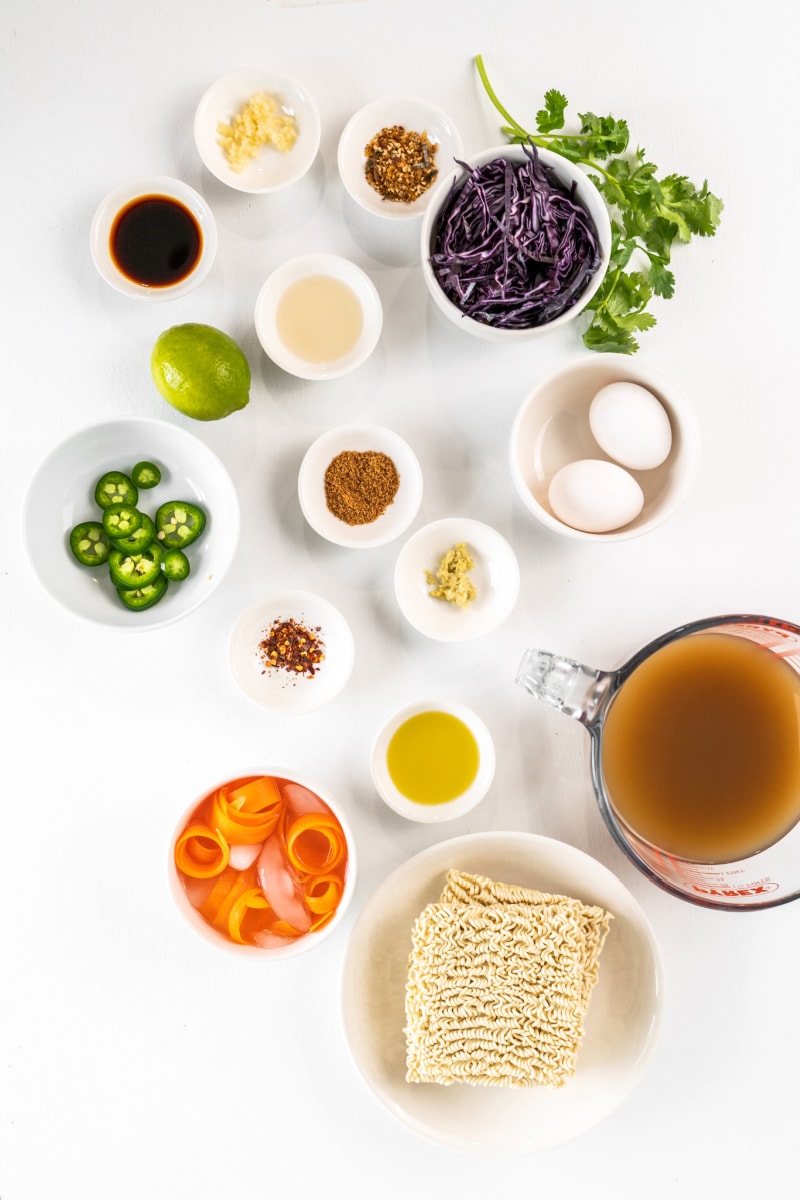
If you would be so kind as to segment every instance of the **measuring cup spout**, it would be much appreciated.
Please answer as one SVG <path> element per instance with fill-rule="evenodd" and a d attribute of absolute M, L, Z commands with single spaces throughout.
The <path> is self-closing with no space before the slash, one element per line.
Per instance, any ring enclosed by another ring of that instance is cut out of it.
<path fill-rule="evenodd" d="M 534 696 L 569 716 L 573 717 L 591 729 L 601 716 L 605 708 L 613 675 L 609 672 L 594 670 L 570 659 L 537 649 L 528 649 L 524 655 L 516 676 L 516 683 Z"/>

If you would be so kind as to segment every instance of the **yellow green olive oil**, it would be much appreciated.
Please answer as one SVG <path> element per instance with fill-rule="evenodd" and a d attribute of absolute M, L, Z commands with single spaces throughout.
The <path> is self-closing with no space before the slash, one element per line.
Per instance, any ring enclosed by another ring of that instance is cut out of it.
<path fill-rule="evenodd" d="M 439 711 L 426 711 L 408 718 L 393 734 L 387 749 L 387 768 L 393 784 L 408 799 L 419 804 L 432 805 L 449 803 L 467 791 L 477 776 L 480 756 L 477 742 L 471 730 L 463 721 L 451 714 Z"/>

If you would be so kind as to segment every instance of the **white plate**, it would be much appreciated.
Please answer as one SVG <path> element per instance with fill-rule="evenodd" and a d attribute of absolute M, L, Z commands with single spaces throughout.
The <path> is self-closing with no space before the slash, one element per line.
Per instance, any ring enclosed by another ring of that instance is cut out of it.
<path fill-rule="evenodd" d="M 308 380 L 328 380 L 346 375 L 364 363 L 378 344 L 383 322 L 382 306 L 378 292 L 369 276 L 350 260 L 329 253 L 313 253 L 288 260 L 269 274 L 257 297 L 254 318 L 257 336 L 264 351 L 275 364 L 296 377 Z M 301 358 L 288 348 L 279 335 L 277 319 L 278 306 L 288 287 L 302 279 L 316 276 L 329 276 L 345 284 L 353 291 L 361 306 L 363 321 L 360 337 L 354 346 L 342 356 L 329 361 L 317 362 Z"/>
<path fill-rule="evenodd" d="M 354 924 L 344 962 L 341 999 L 344 1031 L 354 1062 L 369 1088 L 389 1113 L 416 1133 L 452 1148 L 479 1154 L 515 1155 L 537 1152 L 567 1142 L 597 1125 L 620 1105 L 636 1085 L 651 1058 L 660 1031 L 663 1002 L 663 969 L 653 933 L 637 901 L 606 867 L 572 846 L 532 834 L 495 832 L 465 836 L 434 845 L 394 871 L 376 891 Z M 601 905 L 614 916 L 600 959 L 598 982 L 592 994 L 575 1075 L 561 1088 L 506 1089 L 407 1083 L 405 1079 L 404 998 L 413 923 L 419 913 L 441 893 L 449 867 Z"/>
<path fill-rule="evenodd" d="M 420 632 L 436 640 L 452 642 L 465 641 L 484 636 L 499 626 L 513 611 L 518 598 L 520 579 L 517 559 L 509 543 L 494 528 L 475 520 L 464 518 L 444 518 L 421 528 L 405 544 L 398 558 L 395 571 L 395 592 L 400 609 L 411 624 Z M 442 554 L 463 541 L 476 564 L 469 576 L 476 588 L 476 598 L 465 608 L 428 595 L 432 585 L 427 581 L 426 570 L 436 574 Z"/>
<path fill-rule="evenodd" d="M 202 161 L 215 177 L 233 189 L 250 193 L 266 193 L 278 191 L 298 181 L 310 168 L 317 154 L 321 132 L 320 118 L 315 102 L 302 84 L 286 76 L 255 68 L 234 71 L 213 83 L 202 98 L 196 111 L 194 126 L 195 142 Z M 298 127 L 298 138 L 287 153 L 268 146 L 239 173 L 232 169 L 219 143 L 217 126 L 220 121 L 229 122 L 254 94 L 261 91 L 276 98 L 283 111 L 294 116 Z"/>
<path fill-rule="evenodd" d="M 462 142 L 459 134 L 449 117 L 439 109 L 423 100 L 412 98 L 387 98 L 374 101 L 360 110 L 349 120 L 342 133 L 338 148 L 338 169 L 345 188 L 353 200 L 370 213 L 387 219 L 404 220 L 421 216 L 426 209 L 435 184 L 413 202 L 405 203 L 385 200 L 367 182 L 365 171 L 365 147 L 383 128 L 401 125 L 408 130 L 427 134 L 429 140 L 436 148 L 436 165 L 440 175 L 452 168 L 462 153 Z"/>
<path fill-rule="evenodd" d="M 310 447 L 303 458 L 298 477 L 298 491 L 301 508 L 308 523 L 321 536 L 338 545 L 356 548 L 367 548 L 386 544 L 404 532 L 416 516 L 421 502 L 423 485 L 421 469 L 416 456 L 406 442 L 391 430 L 377 425 L 355 424 L 335 428 L 323 434 Z M 334 515 L 327 507 L 324 482 L 325 472 L 332 459 L 344 451 L 384 453 L 392 459 L 398 472 L 399 486 L 393 501 L 377 519 L 365 525 L 349 525 Z"/>
<path fill-rule="evenodd" d="M 49 595 L 72 614 L 101 625 L 139 631 L 157 628 L 181 619 L 199 607 L 220 584 L 233 559 L 238 544 L 240 520 L 238 497 L 232 480 L 216 455 L 191 433 L 160 420 L 145 418 L 124 418 L 96 424 L 75 433 L 50 452 L 32 477 L 23 507 L 23 536 L 33 570 Z M 69 550 L 69 531 L 80 522 L 98 519 L 99 509 L 93 498 L 95 483 L 107 470 L 129 471 L 140 460 L 152 460 L 162 469 L 162 481 L 156 488 L 140 491 L 138 506 L 152 516 L 159 505 L 174 498 L 198 503 L 206 512 L 207 524 L 202 537 L 186 549 L 192 572 L 184 582 L 170 584 L 165 598 L 144 612 L 130 612 L 117 597 L 106 564 L 95 568 L 80 565 Z"/>
<path fill-rule="evenodd" d="M 321 707 L 335 697 L 349 680 L 354 662 L 354 644 L 351 630 L 341 613 L 324 598 L 306 591 L 284 591 L 258 601 L 241 615 L 234 626 L 229 643 L 229 660 L 235 679 L 248 698 L 265 709 L 285 713 L 306 713 Z M 290 618 L 311 629 L 321 628 L 319 635 L 324 643 L 324 658 L 315 674 L 293 676 L 281 669 L 265 669 L 258 648 L 275 619 Z"/>

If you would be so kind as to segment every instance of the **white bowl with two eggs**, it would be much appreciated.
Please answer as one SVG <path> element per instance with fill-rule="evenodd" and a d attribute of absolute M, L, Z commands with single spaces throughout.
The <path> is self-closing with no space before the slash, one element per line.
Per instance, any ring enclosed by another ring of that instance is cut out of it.
<path fill-rule="evenodd" d="M 696 478 L 700 458 L 701 434 L 694 408 L 678 382 L 646 361 L 619 354 L 595 354 L 574 360 L 545 378 L 531 391 L 519 409 L 512 428 L 509 454 L 512 479 L 521 503 L 543 526 L 568 538 L 597 541 L 621 541 L 651 531 L 668 519 L 682 504 Z"/>

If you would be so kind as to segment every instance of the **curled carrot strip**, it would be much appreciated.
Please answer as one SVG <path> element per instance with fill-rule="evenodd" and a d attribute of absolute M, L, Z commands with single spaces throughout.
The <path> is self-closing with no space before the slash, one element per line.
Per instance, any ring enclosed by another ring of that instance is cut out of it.
<path fill-rule="evenodd" d="M 253 886 L 252 879 L 248 880 L 233 868 L 228 868 L 220 877 L 199 910 L 204 919 L 223 932 L 226 932 L 228 917 L 231 909 L 236 900 L 249 888 Z"/>
<path fill-rule="evenodd" d="M 343 882 L 339 876 L 335 875 L 312 876 L 304 882 L 303 888 L 307 905 L 312 914 L 318 916 L 334 912 L 338 906 L 344 890 Z"/>
<path fill-rule="evenodd" d="M 174 852 L 176 866 L 186 876 L 199 879 L 210 878 L 223 872 L 228 865 L 229 855 L 229 845 L 220 833 L 202 824 L 195 824 L 188 827 L 177 840 Z"/>
<path fill-rule="evenodd" d="M 237 898 L 231 907 L 228 917 L 227 930 L 231 938 L 239 944 L 246 944 L 247 940 L 242 933 L 242 923 L 249 910 L 269 909 L 269 905 L 260 888 L 252 887 Z"/>
<path fill-rule="evenodd" d="M 346 852 L 346 842 L 340 825 L 331 813 L 309 812 L 297 818 L 288 828 L 286 834 L 286 853 L 290 863 L 299 872 L 309 875 L 316 875 L 332 872 L 342 861 Z"/>
<path fill-rule="evenodd" d="M 276 781 L 271 777 L 263 775 L 229 790 L 220 789 L 213 796 L 211 808 L 211 823 L 218 832 L 232 844 L 251 845 L 265 840 L 277 826 L 283 807 L 283 800 Z"/>

